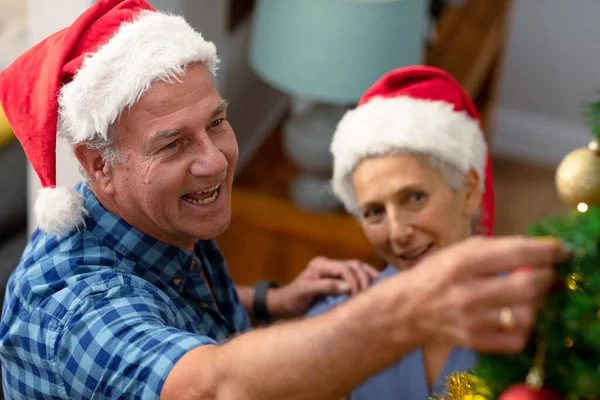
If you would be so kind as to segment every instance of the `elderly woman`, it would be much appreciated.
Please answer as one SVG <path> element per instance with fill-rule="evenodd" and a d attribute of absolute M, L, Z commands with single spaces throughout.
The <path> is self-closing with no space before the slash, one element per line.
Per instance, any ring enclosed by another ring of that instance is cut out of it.
<path fill-rule="evenodd" d="M 348 112 L 339 123 L 331 147 L 334 159 L 333 189 L 348 211 L 356 216 L 365 234 L 379 254 L 389 264 L 381 273 L 381 280 L 412 267 L 437 250 L 478 233 L 491 234 L 493 225 L 493 189 L 487 149 L 476 109 L 464 90 L 447 72 L 431 67 L 417 66 L 395 70 L 384 76 L 365 93 L 357 108 Z M 394 365 L 365 382 L 352 393 L 350 399 L 425 399 L 442 392 L 446 376 L 453 372 L 466 370 L 476 365 L 477 355 L 468 349 L 452 347 L 445 343 L 426 343 Z M 309 316 L 320 314 L 343 302 L 348 296 L 326 297 L 315 304 L 309 312 Z M 503 324 L 508 327 L 515 322 L 507 309 Z"/>

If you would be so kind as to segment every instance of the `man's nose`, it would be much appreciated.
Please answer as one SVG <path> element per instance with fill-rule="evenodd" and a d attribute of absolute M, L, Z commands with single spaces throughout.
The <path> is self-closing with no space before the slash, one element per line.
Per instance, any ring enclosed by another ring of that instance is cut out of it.
<path fill-rule="evenodd" d="M 228 165 L 226 157 L 214 143 L 206 136 L 196 147 L 194 160 L 190 167 L 191 174 L 197 176 L 202 176 L 213 175 L 222 173 L 227 169 Z"/>

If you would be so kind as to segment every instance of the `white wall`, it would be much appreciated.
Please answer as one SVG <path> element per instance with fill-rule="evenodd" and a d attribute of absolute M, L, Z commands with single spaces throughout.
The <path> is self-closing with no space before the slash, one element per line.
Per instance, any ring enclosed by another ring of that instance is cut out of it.
<path fill-rule="evenodd" d="M 27 47 L 34 45 L 49 35 L 69 25 L 95 1 L 93 0 L 60 0 L 53 2 L 45 0 L 27 0 Z M 57 146 L 57 185 L 71 185 L 80 180 L 76 161 L 68 147 L 64 142 L 59 140 Z M 33 215 L 33 206 L 39 190 L 41 186 L 38 177 L 29 164 L 28 185 L 28 198 L 30 219 L 28 225 L 30 234 L 36 225 Z"/>
<path fill-rule="evenodd" d="M 153 6 L 182 15 L 208 39 L 215 42 L 222 62 L 219 73 L 218 84 L 222 95 L 231 101 L 229 118 L 236 132 L 240 149 L 239 170 L 248 159 L 267 133 L 271 131 L 280 120 L 287 107 L 287 97 L 260 82 L 248 68 L 247 57 L 247 46 L 250 25 L 248 21 L 232 34 L 227 32 L 227 0 L 149 0 Z M 67 26 L 79 16 L 94 0 L 28 0 L 28 31 L 29 45 L 36 43 L 52 33 Z M 67 146 L 60 142 L 57 151 L 57 185 L 72 185 L 81 179 L 78 170 L 76 161 Z M 32 210 L 40 186 L 36 174 L 30 168 L 29 183 L 29 210 Z M 29 225 L 30 231 L 37 225 L 32 215 Z"/>
<path fill-rule="evenodd" d="M 494 124 L 494 153 L 551 166 L 555 166 L 573 148 L 584 146 L 590 141 L 591 135 L 580 117 L 580 103 L 594 98 L 596 89 L 600 89 L 600 25 L 597 20 L 600 15 L 600 0 L 513 0 L 513 13 L 505 57 L 499 105 Z"/>
<path fill-rule="evenodd" d="M 18 55 L 22 53 L 26 45 L 26 0 L 0 0 L 0 71 L 8 66 Z"/>

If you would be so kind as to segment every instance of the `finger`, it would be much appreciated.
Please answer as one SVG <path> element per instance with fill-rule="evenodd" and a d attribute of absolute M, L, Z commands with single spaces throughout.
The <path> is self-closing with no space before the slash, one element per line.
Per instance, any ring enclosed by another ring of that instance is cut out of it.
<path fill-rule="evenodd" d="M 500 354 L 510 354 L 522 352 L 532 332 L 524 331 L 514 331 L 510 332 L 494 331 L 476 332 L 467 330 L 457 325 L 439 325 L 428 340 L 433 342 L 471 349 L 481 353 Z"/>
<path fill-rule="evenodd" d="M 474 279 L 460 286 L 459 289 L 454 291 L 452 301 L 458 308 L 467 311 L 480 308 L 500 307 L 508 305 L 521 304 L 532 304 L 537 302 L 545 296 L 553 285 L 555 276 L 554 271 L 551 266 L 547 265 L 546 266 L 501 276 L 487 277 Z"/>
<path fill-rule="evenodd" d="M 528 342 L 530 335 L 530 331 L 512 331 L 510 332 L 497 332 L 481 333 L 469 336 L 463 345 L 479 352 L 495 354 L 514 354 L 519 353 L 524 349 Z"/>
<path fill-rule="evenodd" d="M 447 252 L 441 251 L 436 254 L 441 259 L 452 259 L 456 272 L 460 275 L 485 274 L 489 275 L 507 272 L 526 265 L 541 265 L 554 264 L 567 258 L 569 254 L 559 240 L 544 238 L 529 238 L 513 236 L 500 238 L 489 238 L 479 237 L 471 238 L 449 248 Z"/>
<path fill-rule="evenodd" d="M 307 281 L 306 284 L 306 293 L 308 296 L 313 298 L 318 296 L 337 295 L 343 295 L 350 294 L 352 290 L 351 286 L 346 282 L 342 280 L 336 279 L 319 279 L 321 280 Z"/>
<path fill-rule="evenodd" d="M 359 285 L 359 291 L 364 290 L 369 287 L 370 283 L 370 277 L 366 270 L 362 265 L 362 262 L 358 261 L 355 261 L 351 263 L 350 262 L 349 266 L 358 279 Z"/>
<path fill-rule="evenodd" d="M 510 307 L 510 311 L 514 319 L 514 327 L 506 329 L 502 326 L 501 315 L 503 308 L 497 308 L 491 309 L 487 308 L 478 310 L 463 317 L 459 322 L 459 326 L 462 326 L 466 330 L 475 334 L 489 333 L 507 331 L 530 331 L 535 323 L 539 306 L 538 302 L 530 305 L 521 305 Z"/>
<path fill-rule="evenodd" d="M 371 281 L 379 278 L 380 276 L 380 272 L 374 267 L 367 263 L 362 263 L 361 261 L 361 264 L 362 268 L 366 271 Z"/>
<path fill-rule="evenodd" d="M 342 270 L 346 267 L 345 263 L 340 261 L 329 259 L 323 258 L 319 258 L 318 263 L 314 263 L 310 266 L 314 269 L 318 278 L 328 278 L 326 277 L 335 278 L 342 278 Z"/>
<path fill-rule="evenodd" d="M 351 294 L 354 295 L 358 293 L 362 290 L 363 284 L 361 281 L 361 277 L 359 274 L 359 269 L 351 263 L 347 263 L 349 264 L 344 265 L 342 269 L 342 276 L 344 280 L 352 280 L 352 283 L 349 282 L 352 288 Z"/>
<path fill-rule="evenodd" d="M 343 262 L 330 260 L 326 260 L 328 261 L 318 265 L 318 270 L 319 268 L 318 275 L 321 278 L 339 278 L 345 281 L 350 287 L 353 294 L 359 292 L 360 284 L 358 276 L 348 264 L 348 262 Z"/>
<path fill-rule="evenodd" d="M 443 325 L 438 327 L 433 338 L 436 342 L 448 344 L 459 347 L 468 348 L 481 353 L 500 354 L 511 354 L 521 352 L 525 347 L 531 335 L 531 331 L 521 330 L 517 330 L 506 332 L 497 330 L 487 331 L 470 331 L 456 325 Z"/>
<path fill-rule="evenodd" d="M 338 261 L 321 256 L 315 257 L 309 262 L 305 271 L 310 271 L 310 278 L 319 278 L 326 274 L 329 269 L 330 265 L 334 264 Z"/>

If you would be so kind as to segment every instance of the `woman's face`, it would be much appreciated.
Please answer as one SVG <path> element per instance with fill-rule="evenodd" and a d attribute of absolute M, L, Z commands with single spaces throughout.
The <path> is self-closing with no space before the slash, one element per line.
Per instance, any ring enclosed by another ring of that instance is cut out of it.
<path fill-rule="evenodd" d="M 466 238 L 471 235 L 471 219 L 479 209 L 481 197 L 477 175 L 474 171 L 464 176 L 464 182 L 461 189 L 453 190 L 448 184 L 439 170 L 431 166 L 424 157 L 408 154 L 396 154 L 365 159 L 356 168 L 353 174 L 353 183 L 358 202 L 361 225 L 366 235 L 377 251 L 386 261 L 400 269 L 410 268 L 438 249 Z"/>

